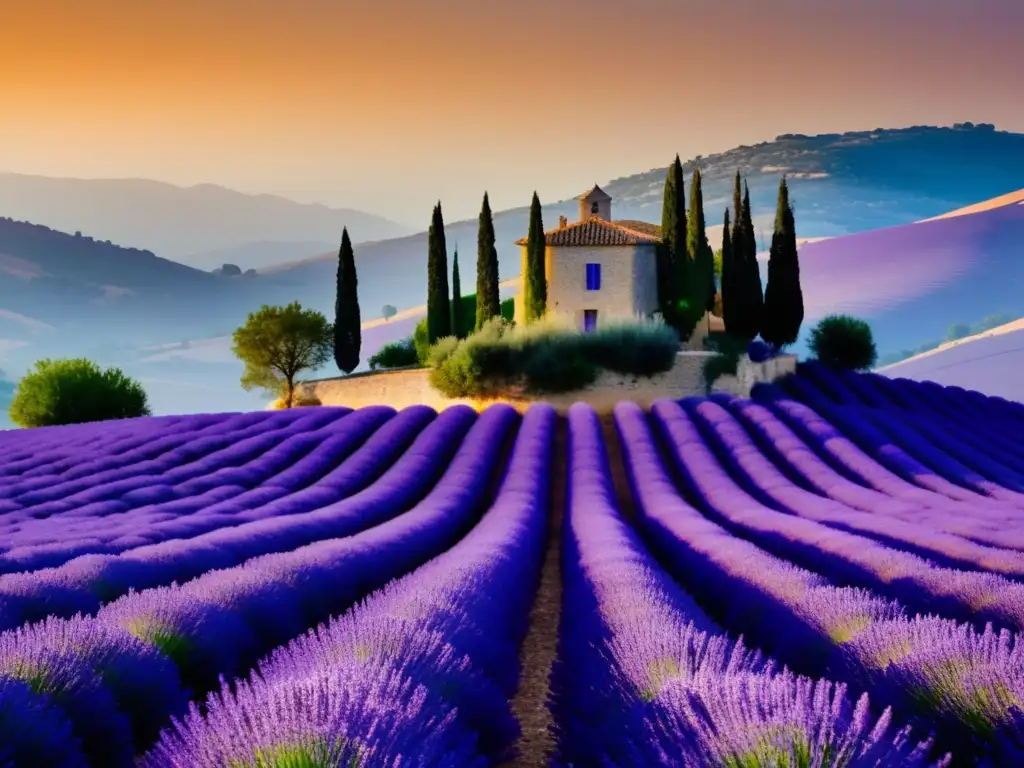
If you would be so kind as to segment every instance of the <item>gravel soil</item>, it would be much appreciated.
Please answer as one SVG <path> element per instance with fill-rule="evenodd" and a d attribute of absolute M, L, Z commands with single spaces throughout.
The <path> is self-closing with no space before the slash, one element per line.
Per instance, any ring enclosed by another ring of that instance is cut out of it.
<path fill-rule="evenodd" d="M 536 768 L 546 765 L 554 746 L 554 739 L 550 730 L 551 718 L 547 705 L 550 669 L 556 654 L 557 629 L 561 606 L 560 539 L 561 523 L 565 500 L 565 476 L 566 464 L 565 419 L 561 417 L 557 428 L 552 467 L 552 500 L 548 543 L 539 588 L 531 614 L 530 627 L 521 652 L 522 671 L 519 690 L 512 703 L 513 710 L 522 727 L 522 736 L 518 746 L 519 756 L 507 763 L 508 768 Z"/>

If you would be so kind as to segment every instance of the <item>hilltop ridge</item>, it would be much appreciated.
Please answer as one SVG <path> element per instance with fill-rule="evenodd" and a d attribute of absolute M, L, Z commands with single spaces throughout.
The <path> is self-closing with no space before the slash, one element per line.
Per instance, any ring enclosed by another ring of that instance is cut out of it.
<path fill-rule="evenodd" d="M 0 215 L 46 225 L 66 232 L 87 231 L 99 239 L 107 239 L 128 247 L 137 247 L 206 270 L 237 260 L 244 269 L 308 254 L 308 244 L 338 241 L 342 227 L 347 225 L 356 243 L 406 235 L 410 228 L 381 216 L 349 208 L 333 208 L 320 204 L 305 204 L 277 195 L 244 193 L 214 184 L 202 184 L 185 187 L 148 179 L 68 179 L 0 172 Z M 258 244 L 253 260 L 243 264 L 248 244 Z"/>
<path fill-rule="evenodd" d="M 734 173 L 740 169 L 750 188 L 752 209 L 760 247 L 768 249 L 779 177 L 788 176 L 801 240 L 834 237 L 920 221 L 1021 188 L 1024 183 L 1024 135 L 996 130 L 988 124 L 964 124 L 953 127 L 920 126 L 808 136 L 787 133 L 775 139 L 684 162 L 687 189 L 692 168 L 699 162 L 701 169 L 709 240 L 715 248 L 720 241 L 722 212 L 731 202 Z M 405 237 L 365 244 L 355 248 L 364 308 L 371 312 L 386 303 L 402 308 L 424 303 L 426 274 L 426 230 Z M 657 168 L 599 184 L 612 198 L 612 217 L 660 224 L 665 168 Z M 335 250 L 265 268 L 261 272 L 296 286 L 307 286 L 318 306 L 331 307 Z M 520 253 L 514 242 L 525 235 L 528 222 L 528 200 L 522 207 L 494 212 L 500 278 L 508 279 L 519 273 Z M 550 229 L 562 214 L 572 221 L 578 219 L 578 202 L 571 198 L 543 205 L 544 222 Z M 445 222 L 449 242 L 476 242 L 477 221 L 473 219 Z M 461 263 L 463 283 L 475 280 L 475 259 Z M 581 192 L 592 180 L 581 179 Z"/>

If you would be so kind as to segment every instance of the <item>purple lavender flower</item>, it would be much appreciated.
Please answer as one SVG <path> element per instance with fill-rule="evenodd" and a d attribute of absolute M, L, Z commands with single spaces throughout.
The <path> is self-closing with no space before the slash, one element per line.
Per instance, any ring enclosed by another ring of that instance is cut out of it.
<path fill-rule="evenodd" d="M 866 698 L 855 711 L 841 686 L 799 678 L 722 634 L 687 595 L 677 588 L 645 551 L 618 515 L 596 414 L 587 406 L 575 405 L 569 413 L 569 499 L 563 567 L 566 591 L 552 704 L 558 730 L 560 761 L 566 764 L 679 765 L 686 766 L 823 765 L 923 765 L 932 745 L 910 743 L 906 732 L 889 733 L 887 717 L 869 729 Z M 623 434 L 631 483 L 643 509 L 649 498 L 672 498 L 674 490 L 662 474 L 639 471 L 660 466 L 652 440 L 644 441 L 639 406 L 619 404 L 615 417 Z M 797 601 L 827 586 L 820 578 L 791 567 L 777 570 L 780 591 Z M 711 555 L 728 546 L 730 539 L 708 522 L 695 520 Z M 755 560 L 749 568 L 736 556 L 732 578 L 756 583 L 762 563 Z M 863 606 L 883 615 L 892 610 L 885 602 Z M 747 624 L 763 616 L 751 599 Z M 700 632 L 691 622 L 695 619 L 708 631 Z"/>
<path fill-rule="evenodd" d="M 77 660 L 86 665 L 112 695 L 120 711 L 130 717 L 136 748 L 149 745 L 170 716 L 184 712 L 186 701 L 176 667 L 163 653 L 120 628 L 107 623 L 81 617 L 68 620 L 51 619 L 0 635 L 0 658 L 21 658 L 25 648 L 46 649 L 46 653 Z"/>
<path fill-rule="evenodd" d="M 242 672 L 258 653 L 259 643 L 239 616 L 219 606 L 200 600 L 177 585 L 130 594 L 102 608 L 97 617 L 98 622 L 118 626 L 136 638 L 162 652 L 177 665 L 183 684 L 198 691 L 210 690 L 221 676 L 234 676 Z"/>
<path fill-rule="evenodd" d="M 126 715 L 118 709 L 116 700 L 86 662 L 69 653 L 51 649 L 43 643 L 13 643 L 8 641 L 0 651 L 0 678 L 21 681 L 34 693 L 42 695 L 65 715 L 90 764 L 109 766 L 114 768 L 131 766 L 133 753 L 131 724 Z"/>
<path fill-rule="evenodd" d="M 44 694 L 34 692 L 26 682 L 0 675 L 0 766 L 31 766 L 41 768 L 86 768 L 88 763 L 73 732 L 71 724 L 60 709 Z"/>
<path fill-rule="evenodd" d="M 292 762 L 338 765 L 354 760 L 366 765 L 483 766 L 506 757 L 519 729 L 507 706 L 516 680 L 506 681 L 501 670 L 515 667 L 543 549 L 548 478 L 547 463 L 554 427 L 554 410 L 544 407 L 530 409 L 524 418 L 497 499 L 478 525 L 456 546 L 367 600 L 346 615 L 274 652 L 249 682 L 225 686 L 208 700 L 205 717 L 197 706 L 171 729 L 141 764 L 145 766 L 254 766 Z M 432 516 L 451 506 L 469 509 L 488 479 L 479 467 L 479 451 L 468 451 L 439 489 L 410 513 L 385 525 L 430 537 Z M 487 420 L 517 418 L 511 409 L 497 409 Z M 387 541 L 376 529 L 363 535 L 368 542 Z M 498 450 L 492 439 L 487 450 Z M 439 519 L 451 518 L 453 509 Z"/>

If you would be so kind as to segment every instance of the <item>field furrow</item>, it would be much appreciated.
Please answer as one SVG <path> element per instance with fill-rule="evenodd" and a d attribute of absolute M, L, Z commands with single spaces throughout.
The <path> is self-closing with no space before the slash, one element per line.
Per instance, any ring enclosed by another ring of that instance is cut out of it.
<path fill-rule="evenodd" d="M 934 768 L 1024 764 L 1024 442 L 1024 406 L 975 393 L 804 364 L 792 378 L 755 388 L 750 399 L 723 395 L 657 402 L 648 410 L 623 401 L 610 416 L 579 402 L 562 417 L 550 406 L 485 408 L 298 408 L 275 412 L 148 418 L 9 432 L 0 437 L 0 765 L 17 768 L 452 768 L 551 766 L 558 768 Z"/>

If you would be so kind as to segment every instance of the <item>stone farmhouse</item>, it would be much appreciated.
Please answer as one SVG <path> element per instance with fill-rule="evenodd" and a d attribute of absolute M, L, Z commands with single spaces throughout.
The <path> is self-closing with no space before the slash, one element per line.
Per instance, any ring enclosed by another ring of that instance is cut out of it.
<path fill-rule="evenodd" d="M 570 224 L 563 215 L 557 228 L 545 232 L 545 270 L 547 282 L 547 313 L 562 318 L 581 330 L 593 330 L 604 320 L 629 320 L 639 316 L 648 317 L 658 310 L 656 249 L 660 242 L 660 227 L 640 221 L 613 221 L 612 216 L 612 198 L 596 185 L 579 197 L 579 220 Z M 525 318 L 523 298 L 521 293 L 515 300 L 515 319 L 518 324 Z M 527 242 L 524 238 L 516 242 L 522 250 L 522 275 L 526 272 Z"/>

